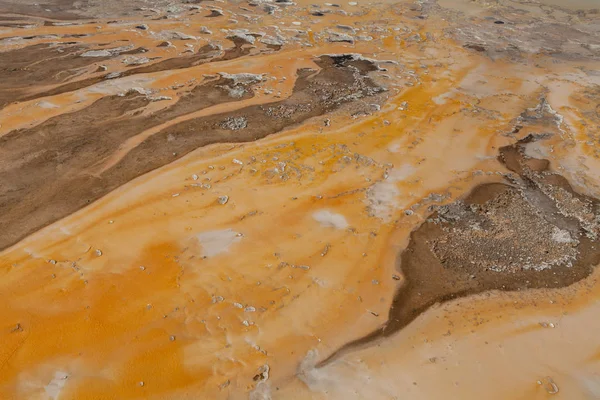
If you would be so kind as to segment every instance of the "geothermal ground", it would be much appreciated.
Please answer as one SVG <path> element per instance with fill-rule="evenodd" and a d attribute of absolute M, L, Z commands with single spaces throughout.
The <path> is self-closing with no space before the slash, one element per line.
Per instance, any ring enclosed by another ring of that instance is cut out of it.
<path fill-rule="evenodd" d="M 70 400 L 137 399 L 318 399 L 492 399 L 600 399 L 600 162 L 600 3 L 596 0 L 397 0 L 326 3 L 319 0 L 178 0 L 0 0 L 0 399 Z"/>

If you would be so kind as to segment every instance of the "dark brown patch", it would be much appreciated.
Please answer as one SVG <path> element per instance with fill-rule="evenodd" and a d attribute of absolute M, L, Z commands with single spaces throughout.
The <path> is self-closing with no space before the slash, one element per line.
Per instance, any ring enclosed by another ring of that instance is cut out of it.
<path fill-rule="evenodd" d="M 463 47 L 474 50 L 479 52 L 483 52 L 487 49 L 483 46 L 478 44 L 465 44 Z"/>
<path fill-rule="evenodd" d="M 379 329 L 364 337 L 346 345 L 320 364 L 324 365 L 351 349 L 391 335 L 399 331 L 432 306 L 461 297 L 493 290 L 516 291 L 537 288 L 558 288 L 567 286 L 586 278 L 600 261 L 600 201 L 575 192 L 564 177 L 548 171 L 548 161 L 528 158 L 523 152 L 524 144 L 535 139 L 531 136 L 514 145 L 500 149 L 500 160 L 515 174 L 508 177 L 508 184 L 493 183 L 478 186 L 464 199 L 438 209 L 411 235 L 409 244 L 399 258 L 399 267 L 405 278 L 394 298 L 389 313 L 388 321 Z"/>
<path fill-rule="evenodd" d="M 48 0 L 38 3 L 30 2 L 29 4 L 25 1 L 12 1 L 0 0 L 0 14 L 19 14 L 27 16 L 34 16 L 65 20 L 74 20 L 79 19 L 82 17 L 74 13 L 75 7 L 76 0 Z"/>
<path fill-rule="evenodd" d="M 237 37 L 231 37 L 227 38 L 234 43 L 234 47 L 226 50 L 223 56 L 220 57 L 217 61 L 226 61 L 245 56 L 249 54 L 252 47 L 249 43 L 244 40 Z"/>
<path fill-rule="evenodd" d="M 151 101 L 135 92 L 122 97 L 112 96 L 101 99 L 83 110 L 55 117 L 34 128 L 14 131 L 0 138 L 0 209 L 3 215 L 0 225 L 0 248 L 8 246 L 27 234 L 90 203 L 126 181 L 113 182 L 102 176 L 98 177 L 81 172 L 109 157 L 127 139 L 145 130 L 185 114 L 219 104 L 236 100 L 228 96 L 226 91 L 217 86 L 232 84 L 229 80 L 221 79 L 195 88 L 189 95 L 182 98 L 176 105 L 148 117 L 134 114 L 137 110 L 141 110 Z M 240 100 L 252 95 L 248 90 Z M 172 155 L 169 161 L 176 159 Z"/>
<path fill-rule="evenodd" d="M 93 58 L 79 56 L 88 49 L 81 46 L 73 45 L 62 45 L 38 44 L 2 53 L 0 59 L 0 74 L 3 78 L 0 82 L 0 107 L 10 103 L 24 98 L 37 87 L 61 83 L 77 75 L 79 69 L 106 59 L 101 57 Z"/>
<path fill-rule="evenodd" d="M 119 186 L 145 173 L 169 163 L 199 147 L 214 143 L 252 141 L 277 132 L 289 126 L 333 110 L 350 101 L 373 95 L 382 91 L 366 74 L 377 67 L 349 58 L 323 56 L 317 62 L 321 67 L 321 71 L 301 70 L 291 98 L 260 106 L 252 106 L 233 112 L 190 120 L 170 127 L 152 136 L 131 151 L 115 166 L 98 175 L 88 173 L 112 155 L 125 140 L 141 132 L 175 118 L 213 105 L 234 100 L 230 95 L 246 98 L 252 95 L 251 91 L 229 79 L 222 78 L 198 87 L 172 107 L 149 116 L 144 116 L 137 113 L 150 102 L 143 96 L 133 94 L 103 98 L 84 110 L 55 117 L 34 128 L 14 131 L 0 138 L 0 213 L 3 217 L 0 221 L 0 249 L 15 243 L 23 237 L 56 220 L 74 212 Z"/>
<path fill-rule="evenodd" d="M 129 76 L 137 74 L 151 73 L 169 70 L 174 70 L 192 67 L 211 60 L 211 58 L 219 54 L 220 53 L 219 49 L 215 46 L 208 44 L 199 49 L 195 54 L 187 56 L 167 59 L 153 64 L 132 69 L 123 73 L 122 76 Z"/>
<path fill-rule="evenodd" d="M 93 85 L 108 79 L 109 73 L 90 77 L 66 83 L 46 91 L 30 94 L 32 88 L 39 85 L 58 83 L 56 74 L 52 74 L 52 70 L 67 71 L 71 68 L 85 66 L 102 60 L 105 58 L 94 58 L 78 57 L 75 51 L 69 58 L 65 58 L 64 63 L 53 64 L 50 70 L 38 65 L 39 75 L 37 79 L 29 80 L 25 78 L 26 69 L 18 73 L 14 72 L 14 79 L 6 82 L 0 82 L 0 107 L 12 102 L 33 100 L 38 98 L 52 96 L 77 90 Z M 209 44 L 205 45 L 192 55 L 167 59 L 152 64 L 139 67 L 134 67 L 121 73 L 118 78 L 139 74 L 189 68 L 203 63 L 229 60 L 249 54 L 249 49 L 236 43 L 233 48 L 227 49 L 223 52 L 216 46 Z M 23 59 L 22 64 L 33 63 L 32 59 L 45 60 L 40 64 L 47 65 L 51 60 L 46 60 L 44 53 L 36 53 L 36 46 L 31 46 L 24 49 L 29 49 L 26 56 L 17 57 L 17 60 Z M 6 56 L 7 69 L 19 68 L 11 60 L 13 55 L 10 51 Z M 75 56 L 76 62 L 70 62 Z M 135 52 L 141 52 L 140 47 Z M 127 52 L 121 54 L 134 54 Z M 3 65 L 0 61 L 0 69 Z"/>

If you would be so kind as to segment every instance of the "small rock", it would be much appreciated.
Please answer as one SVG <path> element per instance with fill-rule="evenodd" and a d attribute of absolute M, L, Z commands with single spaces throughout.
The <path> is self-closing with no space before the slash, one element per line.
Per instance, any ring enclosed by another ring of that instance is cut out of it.
<path fill-rule="evenodd" d="M 336 26 L 339 30 L 340 29 L 351 32 L 351 33 L 355 33 L 357 31 L 354 28 L 348 25 L 344 25 L 340 24 Z"/>
<path fill-rule="evenodd" d="M 229 197 L 225 195 L 223 196 L 219 196 L 217 201 L 218 201 L 219 204 L 223 205 L 227 203 L 229 199 Z"/>
<path fill-rule="evenodd" d="M 133 49 L 133 44 L 128 46 L 122 46 L 109 49 L 97 50 L 92 50 L 84 52 L 79 56 L 84 57 L 111 57 L 130 50 Z"/>
<path fill-rule="evenodd" d="M 226 380 L 225 382 L 219 385 L 219 389 L 221 390 L 229 386 L 230 384 L 230 380 Z"/>
<path fill-rule="evenodd" d="M 538 385 L 543 385 L 544 389 L 550 394 L 556 394 L 559 392 L 559 388 L 557 384 L 555 383 L 551 377 L 547 377 L 542 380 L 537 381 Z"/>
<path fill-rule="evenodd" d="M 220 125 L 222 129 L 234 130 L 233 131 L 244 129 L 247 127 L 247 119 L 244 117 L 229 117 L 220 123 Z"/>
<path fill-rule="evenodd" d="M 172 97 L 166 96 L 157 96 L 153 97 L 149 97 L 147 98 L 153 102 L 169 100 L 172 100 Z"/>
<path fill-rule="evenodd" d="M 220 10 L 216 9 L 212 9 L 210 14 L 206 16 L 211 18 L 218 17 L 223 15 L 223 12 Z"/>
<path fill-rule="evenodd" d="M 254 381 L 259 382 L 264 382 L 268 380 L 269 378 L 270 368 L 268 364 L 266 364 L 259 368 L 258 372 L 253 378 Z"/>
<path fill-rule="evenodd" d="M 328 40 L 331 42 L 343 42 L 353 44 L 355 39 L 351 36 L 347 34 L 335 32 L 330 32 Z"/>
<path fill-rule="evenodd" d="M 164 31 L 159 34 L 165 39 L 178 40 L 195 40 L 198 39 L 194 36 L 186 34 L 181 32 L 175 31 Z"/>
<path fill-rule="evenodd" d="M 108 79 L 106 80 L 113 79 L 117 78 L 121 76 L 121 73 L 119 72 L 114 72 L 110 73 L 104 78 Z"/>
<path fill-rule="evenodd" d="M 139 65 L 146 64 L 150 62 L 150 59 L 147 57 L 141 57 L 129 56 L 127 57 L 126 57 L 122 60 L 123 64 L 128 65 Z"/>

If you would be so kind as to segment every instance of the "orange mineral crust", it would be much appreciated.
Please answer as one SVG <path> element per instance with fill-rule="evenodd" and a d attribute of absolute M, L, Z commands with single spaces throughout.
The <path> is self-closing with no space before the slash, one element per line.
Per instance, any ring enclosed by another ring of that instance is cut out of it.
<path fill-rule="evenodd" d="M 600 155 L 600 11 L 594 1 L 451 0 L 355 2 L 289 1 L 105 1 L 101 2 L 0 0 L 0 399 L 89 400 L 104 399 L 591 399 L 600 398 Z"/>

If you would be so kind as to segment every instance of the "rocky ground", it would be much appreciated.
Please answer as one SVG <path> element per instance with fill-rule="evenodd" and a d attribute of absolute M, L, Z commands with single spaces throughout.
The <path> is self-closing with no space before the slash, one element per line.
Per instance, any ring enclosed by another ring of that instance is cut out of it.
<path fill-rule="evenodd" d="M 599 310 L 600 216 L 600 74 L 600 12 L 592 1 L 444 0 L 323 3 L 319 1 L 183 1 L 0 0 L 0 295 L 0 397 L 8 399 L 382 399 L 399 398 L 584 399 L 600 397 Z"/>

